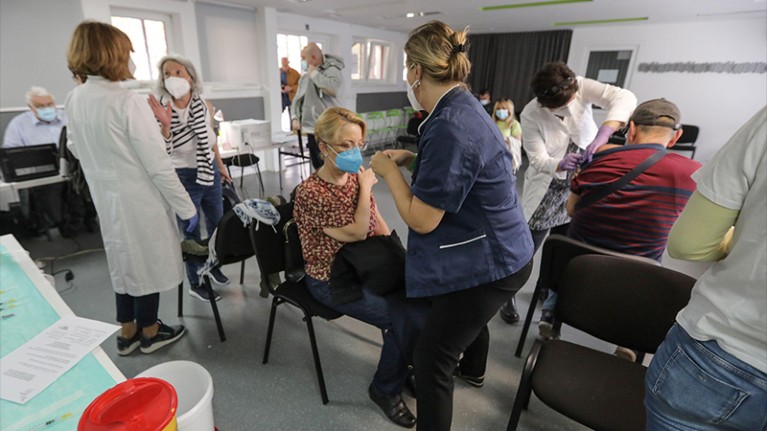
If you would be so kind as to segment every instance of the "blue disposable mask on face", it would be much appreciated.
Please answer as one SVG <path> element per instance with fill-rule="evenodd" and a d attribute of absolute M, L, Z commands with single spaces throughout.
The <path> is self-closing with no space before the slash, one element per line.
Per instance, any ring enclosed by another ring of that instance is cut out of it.
<path fill-rule="evenodd" d="M 42 108 L 37 108 L 37 115 L 42 121 L 50 122 L 54 121 L 57 117 L 56 107 L 44 107 Z"/>
<path fill-rule="evenodd" d="M 301 68 L 303 72 L 307 72 L 308 68 L 308 64 L 306 60 L 301 60 Z"/>
<path fill-rule="evenodd" d="M 496 110 L 496 117 L 500 120 L 506 120 L 509 116 L 509 111 L 505 109 L 498 109 L 500 110 Z"/>
<path fill-rule="evenodd" d="M 328 148 L 336 154 L 335 164 L 341 171 L 355 174 L 359 173 L 363 160 L 359 147 L 355 147 L 346 151 L 338 153 L 328 144 Z"/>

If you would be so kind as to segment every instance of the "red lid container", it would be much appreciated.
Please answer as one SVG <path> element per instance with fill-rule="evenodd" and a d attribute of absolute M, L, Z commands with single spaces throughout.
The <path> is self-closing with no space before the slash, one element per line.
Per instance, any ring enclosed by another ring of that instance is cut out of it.
<path fill-rule="evenodd" d="M 165 381 L 157 378 L 134 378 L 121 383 L 106 391 L 94 400 L 86 409 L 80 419 L 78 426 L 78 431 L 176 431 L 177 395 L 172 385 Z"/>

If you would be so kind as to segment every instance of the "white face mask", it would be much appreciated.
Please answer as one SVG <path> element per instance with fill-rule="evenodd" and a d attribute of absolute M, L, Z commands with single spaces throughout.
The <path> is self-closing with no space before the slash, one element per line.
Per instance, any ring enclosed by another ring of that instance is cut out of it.
<path fill-rule="evenodd" d="M 135 75 L 136 67 L 136 66 L 132 58 L 129 58 L 129 62 L 128 67 L 131 74 L 131 75 Z"/>
<path fill-rule="evenodd" d="M 480 99 L 480 103 L 484 106 L 488 105 L 491 101 L 488 99 Z"/>
<path fill-rule="evenodd" d="M 170 93 L 173 98 L 178 99 L 186 95 L 190 92 L 191 86 L 189 82 L 186 79 L 178 77 L 169 77 L 164 80 L 166 90 Z"/>
<path fill-rule="evenodd" d="M 414 93 L 414 88 L 420 85 L 420 80 L 416 79 L 411 86 L 408 82 L 407 97 L 411 105 L 416 111 L 420 111 L 424 110 L 423 106 L 419 103 Z M 411 68 L 415 66 L 414 64 Z"/>

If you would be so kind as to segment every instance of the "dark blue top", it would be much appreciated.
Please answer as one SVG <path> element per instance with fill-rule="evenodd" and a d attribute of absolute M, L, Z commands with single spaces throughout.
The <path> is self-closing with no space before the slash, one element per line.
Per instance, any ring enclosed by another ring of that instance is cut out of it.
<path fill-rule="evenodd" d="M 511 153 L 507 149 L 499 130 L 474 96 L 459 86 L 445 94 L 420 128 L 421 134 L 418 155 L 412 177 L 411 192 L 428 205 L 444 210 L 445 214 L 439 224 L 432 232 L 425 234 L 409 231 L 406 270 L 407 293 L 409 297 L 433 296 L 469 288 L 501 279 L 516 272 L 529 262 L 533 255 L 533 242 L 517 196 Z"/>

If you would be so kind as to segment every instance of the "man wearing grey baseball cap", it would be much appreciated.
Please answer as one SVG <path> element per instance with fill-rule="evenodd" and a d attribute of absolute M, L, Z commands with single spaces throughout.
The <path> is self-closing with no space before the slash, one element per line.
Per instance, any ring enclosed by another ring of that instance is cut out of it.
<path fill-rule="evenodd" d="M 678 154 L 667 152 L 682 135 L 680 110 L 675 104 L 665 99 L 654 99 L 638 105 L 629 119 L 626 146 L 606 144 L 599 149 L 592 160 L 572 179 L 567 207 L 572 219 L 567 235 L 585 243 L 629 254 L 647 257 L 660 261 L 666 246 L 669 231 L 697 186 L 691 176 L 702 164 Z M 556 299 L 550 296 L 543 305 L 543 313 L 551 312 Z M 549 325 L 543 318 L 539 328 L 544 336 L 551 333 Z M 625 356 L 632 356 L 629 350 Z"/>

